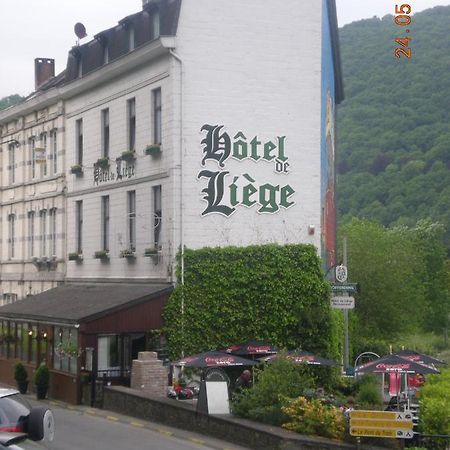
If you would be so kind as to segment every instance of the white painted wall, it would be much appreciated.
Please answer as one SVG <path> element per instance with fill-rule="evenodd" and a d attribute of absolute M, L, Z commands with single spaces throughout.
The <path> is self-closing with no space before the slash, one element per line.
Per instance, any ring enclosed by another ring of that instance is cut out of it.
<path fill-rule="evenodd" d="M 303 242 L 320 246 L 320 123 L 321 65 L 321 1 L 275 0 L 183 0 L 177 36 L 177 52 L 183 60 L 183 140 L 184 242 L 187 247 L 198 248 L 205 246 L 243 245 L 275 242 L 280 244 Z M 233 176 L 247 173 L 255 179 L 257 184 L 269 183 L 282 186 L 288 184 L 295 189 L 295 205 L 275 214 L 259 214 L 255 206 L 247 208 L 240 205 L 230 218 L 215 214 L 201 217 L 206 204 L 202 199 L 202 190 L 206 185 L 206 179 L 196 180 L 201 169 L 219 170 L 215 161 L 206 161 L 202 168 L 202 141 L 206 134 L 199 131 L 204 124 L 224 125 L 224 130 L 232 137 L 241 130 L 250 141 L 256 135 L 260 141 L 276 140 L 277 136 L 286 136 L 285 154 L 289 158 L 290 173 L 286 175 L 274 174 L 274 163 L 247 160 L 239 161 L 229 158 L 224 166 Z M 315 225 L 315 235 L 308 235 L 308 225 Z"/>

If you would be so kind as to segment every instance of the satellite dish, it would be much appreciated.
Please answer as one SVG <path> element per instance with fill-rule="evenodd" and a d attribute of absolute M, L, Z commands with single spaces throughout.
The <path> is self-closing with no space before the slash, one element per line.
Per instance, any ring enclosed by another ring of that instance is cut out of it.
<path fill-rule="evenodd" d="M 74 31 L 76 35 L 79 39 L 81 39 L 87 36 L 86 30 L 85 27 L 82 23 L 78 22 L 79 23 L 76 23 L 74 27 Z"/>

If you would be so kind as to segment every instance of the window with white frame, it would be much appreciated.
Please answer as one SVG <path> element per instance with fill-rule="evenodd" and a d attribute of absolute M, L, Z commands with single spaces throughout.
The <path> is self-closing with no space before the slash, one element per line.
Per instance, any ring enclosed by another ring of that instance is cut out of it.
<path fill-rule="evenodd" d="M 101 134 L 102 144 L 102 156 L 105 157 L 109 157 L 110 136 L 109 115 L 109 110 L 108 108 L 101 110 L 101 124 L 102 130 Z"/>
<path fill-rule="evenodd" d="M 153 143 L 161 145 L 162 141 L 162 106 L 161 91 L 161 87 L 152 91 L 152 100 L 153 106 L 152 110 L 153 116 Z"/>
<path fill-rule="evenodd" d="M 34 256 L 35 256 L 35 211 L 29 211 L 28 214 L 28 234 L 29 238 L 28 239 L 29 247 L 28 251 L 29 255 L 30 258 Z"/>
<path fill-rule="evenodd" d="M 136 251 L 136 191 L 127 191 L 127 226 L 128 248 L 132 251 Z"/>
<path fill-rule="evenodd" d="M 83 200 L 79 200 L 75 202 L 75 216 L 76 224 L 75 222 L 76 230 L 76 251 L 80 254 L 82 254 L 83 236 Z"/>
<path fill-rule="evenodd" d="M 129 51 L 132 51 L 135 47 L 135 31 L 133 26 L 129 24 L 128 33 Z"/>
<path fill-rule="evenodd" d="M 13 293 L 3 293 L 2 300 L 2 305 L 4 305 L 12 303 L 16 301 L 17 301 L 17 294 Z"/>
<path fill-rule="evenodd" d="M 132 99 L 127 100 L 127 114 L 128 146 L 128 150 L 135 150 L 136 128 L 136 105 L 135 98 L 130 98 Z"/>
<path fill-rule="evenodd" d="M 36 144 L 34 135 L 29 140 L 29 149 L 31 164 L 31 179 L 35 179 L 36 177 L 36 159 L 35 144 Z"/>
<path fill-rule="evenodd" d="M 40 236 L 41 240 L 40 251 L 40 256 L 46 256 L 47 252 L 47 211 L 44 209 L 40 211 Z"/>
<path fill-rule="evenodd" d="M 110 223 L 110 214 L 109 209 L 110 207 L 109 196 L 101 196 L 101 222 L 102 250 L 109 252 L 109 239 L 110 229 L 109 231 Z"/>
<path fill-rule="evenodd" d="M 58 166 L 57 149 L 58 148 L 57 143 L 57 130 L 55 129 L 53 130 L 52 130 L 50 134 L 51 140 L 51 153 L 52 167 L 52 171 L 53 175 L 57 174 L 58 170 Z"/>
<path fill-rule="evenodd" d="M 16 150 L 16 144 L 11 142 L 8 146 L 9 166 L 9 184 L 14 184 L 15 182 L 15 170 Z"/>
<path fill-rule="evenodd" d="M 56 217 L 57 209 L 52 207 L 49 211 L 49 237 L 48 241 L 49 247 L 49 255 L 52 256 L 56 256 Z"/>
<path fill-rule="evenodd" d="M 40 142 L 41 152 L 39 164 L 40 164 L 40 174 L 41 178 L 47 176 L 47 135 L 46 133 L 42 133 L 40 137 Z"/>
<path fill-rule="evenodd" d="M 9 230 L 8 245 L 9 243 L 9 259 L 13 259 L 15 256 L 15 236 L 16 218 L 15 214 L 9 214 L 8 216 Z"/>
<path fill-rule="evenodd" d="M 76 120 L 76 164 L 82 166 L 83 162 L 83 119 L 80 119 Z"/>
<path fill-rule="evenodd" d="M 153 238 L 155 247 L 160 246 L 160 237 L 162 225 L 162 189 L 161 185 L 153 186 L 153 212 L 154 216 L 153 231 Z"/>

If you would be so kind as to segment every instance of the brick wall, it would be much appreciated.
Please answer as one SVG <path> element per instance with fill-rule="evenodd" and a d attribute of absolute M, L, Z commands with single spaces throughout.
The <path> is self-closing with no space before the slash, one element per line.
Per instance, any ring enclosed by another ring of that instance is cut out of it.
<path fill-rule="evenodd" d="M 162 361 L 157 359 L 157 352 L 138 352 L 138 360 L 133 360 L 132 364 L 131 381 L 131 388 L 139 390 L 157 396 L 166 396 L 168 381 L 168 374 L 167 370 L 163 365 Z"/>

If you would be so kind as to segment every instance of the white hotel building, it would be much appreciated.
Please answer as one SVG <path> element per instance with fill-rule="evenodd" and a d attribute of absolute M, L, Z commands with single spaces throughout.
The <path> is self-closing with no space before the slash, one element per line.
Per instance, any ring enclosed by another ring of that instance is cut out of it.
<path fill-rule="evenodd" d="M 162 327 L 161 311 L 176 279 L 177 255 L 183 248 L 274 243 L 309 243 L 315 245 L 328 267 L 335 259 L 334 142 L 335 105 L 343 99 L 335 0 L 148 0 L 141 11 L 122 19 L 118 24 L 71 49 L 65 73 L 49 79 L 31 100 L 0 113 L 1 179 L 1 292 L 7 301 L 41 292 L 36 296 L 0 308 L 0 326 L 5 330 L 25 321 L 35 332 L 54 337 L 53 345 L 75 338 L 79 348 L 93 350 L 94 363 L 85 356 L 73 361 L 53 360 L 53 397 L 79 403 L 79 376 L 81 367 L 126 379 L 131 361 L 143 347 L 145 332 Z M 17 358 L 17 348 L 0 346 L 0 358 Z M 41 357 L 25 357 L 34 347 L 29 344 L 21 358 L 35 365 Z M 53 359 L 52 345 L 41 349 L 39 354 Z M 0 379 L 8 381 L 8 371 L 0 363 Z M 112 358 L 113 347 L 120 349 L 118 358 Z"/>

